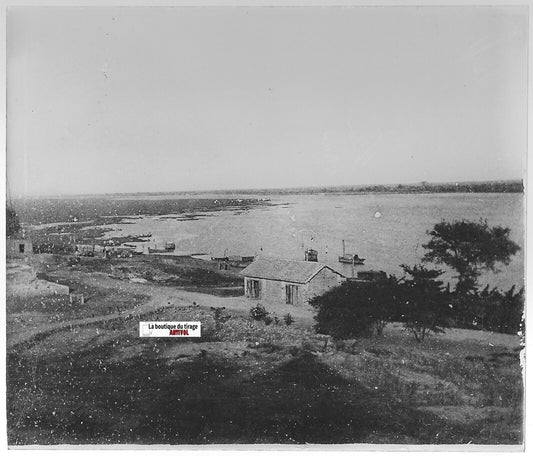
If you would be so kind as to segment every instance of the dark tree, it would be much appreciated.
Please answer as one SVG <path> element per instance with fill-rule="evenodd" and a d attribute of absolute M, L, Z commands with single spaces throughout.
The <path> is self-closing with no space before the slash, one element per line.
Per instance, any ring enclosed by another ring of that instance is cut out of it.
<path fill-rule="evenodd" d="M 16 234 L 20 232 L 21 227 L 18 215 L 12 207 L 6 207 L 6 235 L 11 236 Z"/>
<path fill-rule="evenodd" d="M 315 330 L 319 333 L 331 335 L 334 339 L 344 339 L 360 337 L 370 337 L 375 331 L 379 336 L 383 331 L 384 326 L 397 315 L 396 306 L 397 281 L 394 276 L 377 282 L 361 283 L 348 281 L 318 297 L 313 298 L 309 303 L 317 310 Z"/>
<path fill-rule="evenodd" d="M 402 269 L 412 278 L 402 280 L 400 296 L 402 313 L 400 320 L 404 323 L 406 329 L 414 335 L 415 339 L 419 342 L 423 341 L 429 333 L 442 333 L 449 325 L 449 321 L 452 315 L 452 311 L 449 305 L 449 294 L 443 286 L 443 281 L 436 280 L 444 271 L 428 269 L 421 265 L 416 265 L 412 267 L 401 265 Z"/>
<path fill-rule="evenodd" d="M 455 326 L 464 328 L 485 330 L 511 334 L 517 334 L 520 330 L 524 331 L 523 313 L 524 309 L 524 287 L 516 292 L 514 286 L 505 292 L 496 288 L 490 289 L 488 285 L 481 291 L 466 295 L 457 295 L 453 297 L 452 301 L 455 313 Z"/>
<path fill-rule="evenodd" d="M 489 227 L 486 220 L 481 220 L 477 223 L 464 220 L 451 222 L 442 221 L 434 226 L 433 230 L 427 233 L 432 237 L 430 241 L 422 246 L 427 250 L 422 261 L 447 265 L 456 271 L 458 282 L 456 286 L 456 293 L 465 294 L 476 289 L 478 284 L 478 279 L 483 270 L 497 272 L 497 264 L 508 265 L 512 256 L 519 251 L 519 247 L 516 243 L 509 239 L 510 229 L 499 226 Z"/>

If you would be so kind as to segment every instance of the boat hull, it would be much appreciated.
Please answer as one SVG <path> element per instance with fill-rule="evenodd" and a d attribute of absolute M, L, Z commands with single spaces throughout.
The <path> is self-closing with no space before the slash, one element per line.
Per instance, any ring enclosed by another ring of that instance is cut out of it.
<path fill-rule="evenodd" d="M 365 261 L 365 259 L 361 258 L 356 258 L 344 257 L 340 256 L 339 258 L 339 262 L 342 263 L 346 264 L 363 265 Z"/>

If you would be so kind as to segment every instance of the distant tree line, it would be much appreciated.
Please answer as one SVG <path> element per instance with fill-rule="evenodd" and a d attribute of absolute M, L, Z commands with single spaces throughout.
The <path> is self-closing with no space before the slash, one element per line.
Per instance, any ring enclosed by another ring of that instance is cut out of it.
<path fill-rule="evenodd" d="M 424 193 L 524 193 L 523 183 L 520 181 L 506 181 L 504 182 L 488 182 L 458 183 L 433 183 L 423 182 L 415 184 L 380 185 L 341 187 L 325 187 L 315 190 L 323 193 L 397 193 L 401 194 Z"/>
<path fill-rule="evenodd" d="M 496 266 L 509 264 L 511 257 L 520 249 L 509 237 L 510 229 L 499 227 L 489 227 L 486 221 L 473 222 L 463 221 L 450 222 L 441 221 L 429 233 L 432 239 L 423 247 L 427 250 L 422 262 L 427 263 L 445 264 L 456 272 L 457 284 L 453 290 L 439 279 L 444 271 L 427 267 L 423 264 L 411 266 L 400 265 L 406 275 L 398 280 L 394 275 L 380 281 L 364 283 L 355 281 L 348 281 L 322 295 L 311 300 L 311 304 L 317 311 L 315 318 L 317 332 L 331 335 L 339 339 L 367 337 L 373 334 L 381 335 L 388 322 L 401 322 L 417 341 L 423 341 L 429 333 L 438 333 L 449 327 L 479 329 L 512 334 L 523 331 L 524 289 L 516 290 L 514 286 L 506 292 L 488 286 L 479 290 L 478 279 L 483 270 L 497 271 Z"/>
<path fill-rule="evenodd" d="M 373 193 L 396 193 L 400 194 L 425 193 L 524 193 L 524 188 L 522 180 L 513 180 L 511 181 L 458 182 L 456 183 L 432 183 L 424 182 L 409 184 L 388 184 L 366 185 L 321 186 L 288 188 L 274 188 L 230 190 L 211 192 L 221 195 L 250 194 L 257 195 L 275 195 L 334 193 L 356 194 Z"/>

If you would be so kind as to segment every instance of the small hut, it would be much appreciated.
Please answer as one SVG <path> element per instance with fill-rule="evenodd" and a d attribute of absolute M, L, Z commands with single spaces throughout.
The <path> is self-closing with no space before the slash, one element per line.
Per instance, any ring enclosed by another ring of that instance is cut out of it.
<path fill-rule="evenodd" d="M 302 261 L 295 261 L 272 258 L 258 258 L 240 273 L 244 276 L 245 298 L 261 301 L 272 304 L 302 305 L 308 302 L 311 298 L 322 294 L 346 280 L 344 276 L 327 265 L 316 262 Z"/>

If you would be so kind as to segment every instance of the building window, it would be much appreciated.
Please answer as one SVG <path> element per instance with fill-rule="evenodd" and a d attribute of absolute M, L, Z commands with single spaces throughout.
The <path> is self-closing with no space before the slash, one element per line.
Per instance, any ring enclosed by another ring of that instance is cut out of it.
<path fill-rule="evenodd" d="M 247 284 L 247 294 L 249 298 L 255 299 L 259 299 L 260 297 L 260 282 L 261 281 L 257 280 L 248 279 Z"/>
<path fill-rule="evenodd" d="M 19 253 L 24 253 L 25 251 L 25 245 L 23 244 L 19 244 Z"/>
<path fill-rule="evenodd" d="M 296 285 L 286 285 L 286 304 L 289 304 L 294 305 L 298 303 L 298 286 Z"/>

